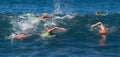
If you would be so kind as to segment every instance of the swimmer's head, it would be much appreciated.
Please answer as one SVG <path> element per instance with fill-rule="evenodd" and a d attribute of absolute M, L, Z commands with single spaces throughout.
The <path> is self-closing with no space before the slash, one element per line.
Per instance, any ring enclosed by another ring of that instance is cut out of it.
<path fill-rule="evenodd" d="M 100 30 L 99 33 L 101 35 L 106 35 L 107 33 L 107 31 L 105 30 Z"/>
<path fill-rule="evenodd" d="M 34 18 L 33 23 L 37 23 L 41 20 L 39 18 Z"/>
<path fill-rule="evenodd" d="M 101 15 L 103 13 L 99 12 L 94 13 L 97 15 Z"/>
<path fill-rule="evenodd" d="M 26 13 L 27 16 L 32 16 L 32 14 L 30 13 Z"/>

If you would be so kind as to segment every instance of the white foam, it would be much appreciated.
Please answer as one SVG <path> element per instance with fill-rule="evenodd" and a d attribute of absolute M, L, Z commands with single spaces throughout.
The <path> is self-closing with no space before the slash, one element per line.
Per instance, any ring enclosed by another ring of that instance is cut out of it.
<path fill-rule="evenodd" d="M 13 33 L 11 35 L 5 38 L 6 39 L 10 39 L 15 37 L 16 35 L 17 34 Z"/>
<path fill-rule="evenodd" d="M 55 8 L 54 13 L 57 14 L 62 14 L 63 13 L 61 9 L 61 5 L 60 0 L 56 0 L 58 1 L 55 1 Z"/>
<path fill-rule="evenodd" d="M 60 17 L 61 16 L 56 16 L 52 19 L 72 19 L 76 16 L 72 15 L 67 15 Z"/>
<path fill-rule="evenodd" d="M 24 15 L 19 15 L 18 18 L 13 19 L 11 22 L 12 26 L 13 25 L 12 29 L 13 27 L 14 32 L 22 32 L 30 30 L 34 28 L 33 26 L 35 26 L 35 22 L 33 22 L 34 18 L 35 18 L 33 14 L 31 14 L 32 16 L 27 17 L 23 14 Z M 30 18 L 29 19 L 29 17 L 30 17 Z M 18 20 L 20 21 L 17 21 Z"/>
<path fill-rule="evenodd" d="M 44 24 L 44 27 L 47 28 L 51 27 L 56 26 L 55 22 L 48 22 Z"/>
<path fill-rule="evenodd" d="M 34 28 L 33 27 L 33 25 L 28 23 L 19 24 L 21 25 L 21 30 L 24 31 L 28 29 Z"/>

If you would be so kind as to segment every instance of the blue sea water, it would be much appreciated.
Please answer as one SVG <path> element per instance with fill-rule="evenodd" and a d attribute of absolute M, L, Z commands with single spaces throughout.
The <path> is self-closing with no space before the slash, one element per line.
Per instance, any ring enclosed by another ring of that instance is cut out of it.
<path fill-rule="evenodd" d="M 119 28 L 120 30 L 120 7 L 119 0 L 0 0 L 0 37 L 0 57 L 120 57 L 120 33 Z M 55 26 L 67 28 L 65 32 L 59 31 L 55 31 L 54 33 L 55 37 L 51 37 L 51 39 L 47 40 L 42 40 L 40 39 L 40 35 L 45 29 L 45 27 L 49 27 L 50 28 Z M 101 38 L 97 32 L 98 28 L 95 30 L 91 29 L 90 26 L 91 25 L 96 23 L 98 22 L 102 22 L 104 23 L 108 33 L 106 41 L 102 42 L 103 43 L 100 42 Z M 15 40 L 14 43 L 11 43 L 9 38 L 11 38 L 9 36 L 14 33 L 22 32 L 22 31 L 31 33 L 30 34 L 30 37 L 28 37 L 25 39 L 21 41 L 19 40 Z M 47 13 L 52 16 L 52 18 L 48 20 L 41 20 L 41 21 L 36 23 L 37 24 L 33 24 L 34 22 L 30 21 L 32 20 L 40 15 L 45 14 L 43 13 Z M 103 15 L 97 16 L 96 17 L 95 12 L 99 11 L 97 12 L 102 12 L 106 13 Z M 32 14 L 32 16 L 28 17 L 25 15 L 28 13 Z"/>

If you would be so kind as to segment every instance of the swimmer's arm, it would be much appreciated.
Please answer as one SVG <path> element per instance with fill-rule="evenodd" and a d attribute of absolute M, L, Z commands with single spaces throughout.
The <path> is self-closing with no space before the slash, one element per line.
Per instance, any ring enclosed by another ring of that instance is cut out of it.
<path fill-rule="evenodd" d="M 93 25 L 91 25 L 91 28 L 94 28 L 98 25 L 102 24 L 102 22 L 99 22 Z"/>
<path fill-rule="evenodd" d="M 48 34 L 49 33 L 56 29 L 65 31 L 65 28 L 54 27 L 54 28 L 48 30 Z"/>
<path fill-rule="evenodd" d="M 57 28 L 55 27 L 51 29 L 48 29 L 47 32 L 50 33 Z"/>
<path fill-rule="evenodd" d="M 56 27 L 55 29 L 61 30 L 65 31 L 65 28 L 60 28 Z"/>
<path fill-rule="evenodd" d="M 98 23 L 95 24 L 98 25 L 102 24 L 102 22 L 98 22 Z"/>
<path fill-rule="evenodd" d="M 44 15 L 46 16 L 41 16 L 42 19 L 49 18 L 51 18 L 51 16 Z"/>
<path fill-rule="evenodd" d="M 49 15 L 45 15 L 47 18 L 51 18 L 51 16 Z"/>
<path fill-rule="evenodd" d="M 40 16 L 41 19 L 44 19 L 44 16 Z"/>

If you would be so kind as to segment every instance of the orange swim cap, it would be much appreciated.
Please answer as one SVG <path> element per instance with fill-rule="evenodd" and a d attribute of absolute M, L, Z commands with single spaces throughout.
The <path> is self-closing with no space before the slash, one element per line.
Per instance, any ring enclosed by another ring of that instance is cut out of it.
<path fill-rule="evenodd" d="M 105 30 L 100 30 L 99 33 L 101 35 L 106 35 L 107 33 L 107 31 Z"/>

